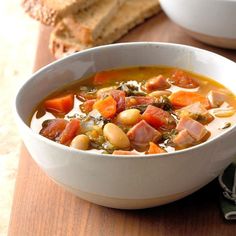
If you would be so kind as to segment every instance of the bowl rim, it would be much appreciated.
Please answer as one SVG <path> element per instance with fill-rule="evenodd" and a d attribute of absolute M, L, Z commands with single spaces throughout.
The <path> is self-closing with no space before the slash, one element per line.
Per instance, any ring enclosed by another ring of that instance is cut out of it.
<path fill-rule="evenodd" d="M 164 42 L 129 42 L 125 43 L 119 43 L 99 46 L 83 50 L 84 51 L 77 52 L 52 62 L 44 66 L 35 72 L 31 74 L 28 80 L 26 80 L 16 93 L 14 101 L 14 112 L 15 118 L 21 126 L 37 139 L 47 144 L 60 149 L 64 151 L 71 152 L 75 154 L 85 154 L 90 157 L 106 158 L 125 159 L 144 159 L 163 158 L 161 157 L 170 158 L 178 158 L 178 156 L 187 152 L 191 153 L 194 150 L 203 148 L 209 144 L 218 140 L 224 138 L 224 136 L 233 131 L 236 131 L 236 123 L 224 132 L 204 142 L 194 146 L 184 149 L 168 153 L 157 154 L 125 155 L 121 155 L 105 154 L 87 151 L 80 150 L 57 143 L 42 136 L 33 130 L 23 121 L 18 112 L 18 108 L 17 103 L 18 98 L 28 83 L 40 74 L 47 70 L 52 66 L 56 66 L 61 64 L 68 60 L 78 57 L 91 52 L 95 52 L 100 50 L 118 47 L 130 47 L 135 46 L 141 47 L 145 46 L 156 47 L 174 47 L 183 48 L 188 50 L 192 50 L 196 52 L 200 52 L 205 53 L 209 55 L 216 56 L 221 59 L 236 66 L 236 62 L 229 59 L 216 53 L 203 49 L 196 47 L 183 44 L 172 43 Z"/>

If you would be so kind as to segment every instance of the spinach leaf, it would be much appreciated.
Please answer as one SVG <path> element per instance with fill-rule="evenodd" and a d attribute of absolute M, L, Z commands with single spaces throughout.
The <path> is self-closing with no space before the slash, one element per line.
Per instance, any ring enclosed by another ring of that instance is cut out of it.
<path fill-rule="evenodd" d="M 125 92 L 127 96 L 144 96 L 148 94 L 143 91 L 142 92 L 140 85 L 136 85 L 132 83 L 131 82 L 133 81 L 124 82 L 120 83 L 120 85 L 117 89 Z"/>

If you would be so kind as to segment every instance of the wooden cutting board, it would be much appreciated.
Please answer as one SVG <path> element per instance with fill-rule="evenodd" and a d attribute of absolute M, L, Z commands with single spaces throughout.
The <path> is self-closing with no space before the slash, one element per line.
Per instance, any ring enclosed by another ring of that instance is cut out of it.
<path fill-rule="evenodd" d="M 9 236 L 63 236 L 67 235 L 112 236 L 114 235 L 121 236 L 125 235 L 130 236 L 142 235 L 149 236 L 155 235 L 164 236 L 189 235 L 194 236 L 205 235 L 236 236 L 236 223 L 230 223 L 225 221 L 220 211 L 219 206 L 218 199 L 220 191 L 217 181 L 214 181 L 203 189 L 179 201 L 163 206 L 150 209 L 129 211 L 125 210 L 115 210 L 95 205 L 80 199 L 58 186 L 47 177 L 39 168 L 31 158 L 23 144 L 22 147 L 19 168 L 17 179 L 9 229 Z M 129 34 L 122 38 L 121 42 L 136 41 L 160 41 L 180 43 L 196 46 L 216 52 L 229 58 L 236 61 L 236 51 L 220 49 L 211 47 L 198 42 L 186 35 L 183 30 L 168 20 L 165 15 L 161 13 L 133 30 Z M 54 60 L 48 50 L 48 40 L 50 29 L 42 26 L 40 30 L 40 35 L 34 71 Z"/>

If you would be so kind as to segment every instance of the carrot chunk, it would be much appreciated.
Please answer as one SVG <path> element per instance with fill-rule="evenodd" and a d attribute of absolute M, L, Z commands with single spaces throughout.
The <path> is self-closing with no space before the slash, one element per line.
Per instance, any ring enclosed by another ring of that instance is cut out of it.
<path fill-rule="evenodd" d="M 116 114 L 117 108 L 117 103 L 113 97 L 111 96 L 109 96 L 103 99 L 104 100 L 99 100 L 94 103 L 93 108 L 93 109 L 97 109 L 101 114 L 103 117 L 107 118 L 111 118 Z"/>
<path fill-rule="evenodd" d="M 194 103 L 199 102 L 206 108 L 209 108 L 210 106 L 208 99 L 204 96 L 200 94 L 193 92 L 182 91 L 178 91 L 174 93 L 169 97 L 169 98 L 171 102 L 174 107 L 179 108 L 187 106 Z"/>
<path fill-rule="evenodd" d="M 58 113 L 65 114 L 67 113 L 73 108 L 74 104 L 74 99 L 73 94 L 69 94 L 64 96 L 51 99 L 49 99 L 44 102 L 44 106 L 47 111 L 54 113 Z"/>
<path fill-rule="evenodd" d="M 160 147 L 158 147 L 160 146 L 152 142 L 149 142 L 149 146 L 150 145 L 148 150 L 147 153 L 150 154 L 156 154 L 165 153 L 166 151 Z"/>

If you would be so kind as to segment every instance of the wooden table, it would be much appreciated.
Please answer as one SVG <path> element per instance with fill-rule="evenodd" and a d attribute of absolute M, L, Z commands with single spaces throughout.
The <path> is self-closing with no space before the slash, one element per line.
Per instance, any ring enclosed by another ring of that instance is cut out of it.
<path fill-rule="evenodd" d="M 9 236 L 49 236 L 70 235 L 109 236 L 115 235 L 120 236 L 124 235 L 131 236 L 142 235 L 149 236 L 153 235 L 166 236 L 189 235 L 193 236 L 216 235 L 236 236 L 236 222 L 230 223 L 225 221 L 220 211 L 218 202 L 219 192 L 219 187 L 216 180 L 204 188 L 192 195 L 174 203 L 163 206 L 150 209 L 130 211 L 110 209 L 92 204 L 82 200 L 67 192 L 53 182 L 42 172 L 31 158 L 23 145 L 21 153 L 18 176 L 17 177 L 15 193 L 9 229 Z M 216 52 L 236 61 L 236 51 L 219 49 L 208 46 L 198 42 L 188 36 L 177 26 L 168 20 L 165 15 L 161 13 L 133 30 L 121 40 L 122 42 L 133 41 L 162 41 L 180 43 L 197 46 L 203 48 Z M 35 65 L 35 71 L 53 60 L 47 48 L 50 28 L 41 27 L 38 47 Z"/>

